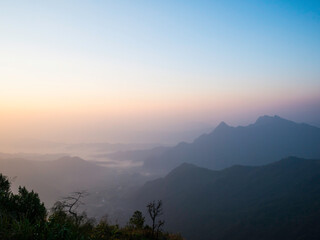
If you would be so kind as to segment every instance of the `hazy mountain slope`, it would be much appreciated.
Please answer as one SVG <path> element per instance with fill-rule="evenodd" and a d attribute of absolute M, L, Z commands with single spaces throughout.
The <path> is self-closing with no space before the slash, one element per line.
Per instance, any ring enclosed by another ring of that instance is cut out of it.
<path fill-rule="evenodd" d="M 98 154 L 94 155 L 95 157 L 100 158 L 109 158 L 115 160 L 125 160 L 140 161 L 144 161 L 150 158 L 155 157 L 161 154 L 170 149 L 170 147 L 154 147 L 156 148 L 148 149 L 135 150 L 123 151 L 119 151 L 111 153 L 103 154 Z"/>
<path fill-rule="evenodd" d="M 213 131 L 209 134 L 204 134 L 191 143 L 182 143 L 157 156 L 151 158 L 145 161 L 144 166 L 148 171 L 159 171 L 166 172 L 184 162 L 194 163 L 200 166 L 212 169 L 220 169 L 237 164 L 252 165 L 261 165 L 276 161 L 281 158 L 293 155 L 306 158 L 320 158 L 320 128 L 315 127 L 305 124 L 300 124 L 275 116 L 273 117 L 265 116 L 259 118 L 255 123 L 244 127 L 233 127 L 229 126 L 223 122 Z"/>
<path fill-rule="evenodd" d="M 69 155 L 61 153 L 51 154 L 46 154 L 28 153 L 4 153 L 0 152 L 0 159 L 24 159 L 34 161 L 50 161 L 57 160 L 63 157 L 67 156 Z"/>
<path fill-rule="evenodd" d="M 52 161 L 34 161 L 23 159 L 0 159 L 0 172 L 12 178 L 16 177 L 13 183 L 13 186 L 24 185 L 29 189 L 33 189 L 38 192 L 42 198 L 49 206 L 59 198 L 65 196 L 71 192 L 81 190 L 90 190 L 93 188 L 107 183 L 113 179 L 115 175 L 112 170 L 105 168 L 76 157 L 65 157 Z"/>
<path fill-rule="evenodd" d="M 265 166 L 254 167 L 236 166 L 220 171 L 215 171 L 197 167 L 190 164 L 183 164 L 171 172 L 164 178 L 147 183 L 136 195 L 131 201 L 136 203 L 133 208 L 144 208 L 147 202 L 156 199 L 162 199 L 164 203 L 166 225 L 168 229 L 180 232 L 188 239 L 273 239 L 320 239 L 320 160 L 305 160 L 291 157 Z"/>
<path fill-rule="evenodd" d="M 103 167 L 96 164 L 77 157 L 64 157 L 57 160 L 51 161 L 34 161 L 30 160 L 13 158 L 5 159 L 0 159 L 0 172 L 13 180 L 13 189 L 16 190 L 19 185 L 25 186 L 30 190 L 34 190 L 39 193 L 41 200 L 45 202 L 46 206 L 50 208 L 55 202 L 63 197 L 68 196 L 71 192 L 85 190 L 90 194 L 82 201 L 86 204 L 83 207 L 90 216 L 101 217 L 106 214 L 114 220 L 120 218 L 118 211 L 119 201 L 123 196 L 131 193 L 144 184 L 148 180 L 153 179 L 148 176 L 144 176 L 140 174 L 128 171 L 111 168 Z M 122 204 L 120 207 L 123 208 Z"/>

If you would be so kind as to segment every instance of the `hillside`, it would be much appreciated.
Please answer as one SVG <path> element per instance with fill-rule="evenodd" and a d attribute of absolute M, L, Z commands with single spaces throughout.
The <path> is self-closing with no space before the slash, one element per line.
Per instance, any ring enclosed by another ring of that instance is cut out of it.
<path fill-rule="evenodd" d="M 135 203 L 134 207 L 142 209 L 147 202 L 153 199 L 162 199 L 164 203 L 166 226 L 169 230 L 180 232 L 188 239 L 225 239 L 231 240 L 282 239 L 319 239 L 320 235 L 320 160 L 308 160 L 291 157 L 263 166 L 250 167 L 244 166 L 236 166 L 219 171 L 209 170 L 185 163 L 176 168 L 165 177 L 145 184 L 131 201 Z"/>

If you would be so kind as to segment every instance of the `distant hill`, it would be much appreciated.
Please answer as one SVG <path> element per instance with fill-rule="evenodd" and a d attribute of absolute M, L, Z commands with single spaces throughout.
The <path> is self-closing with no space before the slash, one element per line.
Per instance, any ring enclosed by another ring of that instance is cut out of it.
<path fill-rule="evenodd" d="M 308 160 L 291 157 L 274 163 L 258 167 L 236 166 L 219 171 L 210 170 L 185 163 L 174 169 L 164 178 L 149 182 L 142 187 L 130 201 L 135 203 L 133 209 L 139 208 L 143 209 L 148 202 L 155 199 L 162 199 L 164 204 L 166 227 L 170 230 L 182 233 L 186 239 L 196 239 L 255 240 L 269 240 L 320 239 L 320 160 Z"/>
<path fill-rule="evenodd" d="M 300 124 L 278 117 L 263 116 L 258 118 L 255 123 L 247 126 L 232 127 L 223 122 L 218 125 L 212 132 L 201 136 L 191 143 L 181 143 L 174 147 L 144 161 L 144 165 L 145 169 L 151 172 L 161 172 L 166 173 L 184 162 L 193 163 L 200 166 L 212 169 L 222 169 L 236 164 L 251 165 L 261 165 L 269 163 L 288 156 L 296 156 L 306 158 L 320 158 L 320 128 L 314 127 L 304 123 Z"/>

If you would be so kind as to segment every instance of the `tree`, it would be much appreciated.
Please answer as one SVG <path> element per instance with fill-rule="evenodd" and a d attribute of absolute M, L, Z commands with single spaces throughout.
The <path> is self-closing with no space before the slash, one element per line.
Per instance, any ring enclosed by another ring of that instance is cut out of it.
<path fill-rule="evenodd" d="M 145 218 L 140 211 L 135 211 L 129 221 L 129 227 L 122 228 L 117 225 L 109 224 L 104 218 L 96 225 L 94 219 L 87 218 L 85 212 L 78 214 L 77 209 L 82 203 L 82 198 L 88 194 L 84 191 L 80 192 L 75 192 L 56 203 L 52 209 L 51 215 L 47 218 L 47 213 L 43 203 L 40 200 L 38 194 L 33 191 L 29 192 L 25 187 L 20 187 L 17 194 L 12 193 L 10 180 L 6 177 L 0 174 L 0 239 L 13 240 L 23 239 L 42 240 L 44 239 L 49 240 L 109 240 L 113 239 L 122 240 L 139 240 L 143 239 L 148 240 L 182 240 L 181 236 L 162 232 L 161 228 L 165 222 L 158 219 L 163 213 L 161 201 L 153 201 L 147 205 L 148 211 L 152 221 L 152 230 L 149 226 L 145 226 Z"/>
<path fill-rule="evenodd" d="M 6 210 L 7 210 L 8 205 L 11 192 L 10 189 L 10 182 L 7 177 L 0 174 L 0 216 Z"/>
<path fill-rule="evenodd" d="M 162 205 L 162 201 L 158 199 L 157 203 L 154 201 L 150 202 L 147 206 L 147 209 L 149 214 L 152 221 L 152 237 L 156 239 L 158 239 L 159 232 L 160 232 L 163 225 L 164 225 L 164 221 L 162 220 L 158 220 L 157 222 L 157 218 L 161 216 L 163 213 Z M 156 238 L 155 235 L 155 229 L 156 231 Z"/>
<path fill-rule="evenodd" d="M 85 191 L 79 191 L 69 194 L 71 195 L 64 198 L 60 201 L 56 202 L 52 210 L 54 211 L 52 212 L 64 212 L 70 214 L 74 219 L 76 223 L 76 224 L 80 224 L 82 217 L 81 215 L 78 215 L 77 210 L 81 204 L 82 205 L 83 205 L 82 198 L 86 197 L 89 194 Z"/>
<path fill-rule="evenodd" d="M 41 222 L 45 221 L 47 214 L 47 212 L 43 202 L 41 202 L 39 197 L 38 194 L 33 191 L 30 192 L 24 187 L 19 186 L 19 190 L 17 195 L 12 195 L 11 198 L 11 202 L 12 200 L 13 207 L 12 211 L 15 212 L 16 218 L 16 219 L 20 219 L 25 218 L 33 224 L 39 221 Z"/>
<path fill-rule="evenodd" d="M 10 182 L 6 176 L 3 176 L 0 172 L 0 232 L 2 231 L 3 223 L 5 215 L 7 214 L 11 204 L 10 203 L 10 193 L 11 195 L 10 186 Z M 0 233 L 0 239 L 1 237 L 2 233 L 1 235 Z"/>
<path fill-rule="evenodd" d="M 83 204 L 82 198 L 89 194 L 84 191 L 80 191 L 71 193 L 68 197 L 63 198 L 62 200 L 55 203 L 52 209 L 52 213 L 48 220 L 48 233 L 54 239 L 79 239 L 83 240 L 87 239 L 91 239 L 90 237 L 93 231 L 95 222 L 94 219 L 87 218 L 87 216 L 85 212 L 78 214 L 77 210 L 79 206 Z"/>
<path fill-rule="evenodd" d="M 47 211 L 44 205 L 40 200 L 38 194 L 33 191 L 29 192 L 25 187 L 19 187 L 18 194 L 13 194 L 10 188 L 11 184 L 7 177 L 0 174 L 0 239 L 16 240 L 17 239 L 41 239 L 42 229 L 41 231 L 40 226 L 43 228 L 46 222 Z"/>
<path fill-rule="evenodd" d="M 2 198 L 10 192 L 10 183 L 7 177 L 2 175 L 0 172 L 0 198 Z"/>
<path fill-rule="evenodd" d="M 134 228 L 138 229 L 142 229 L 144 225 L 145 221 L 145 217 L 143 217 L 142 213 L 139 211 L 135 211 L 131 218 L 130 217 L 129 225 Z"/>
<path fill-rule="evenodd" d="M 3 214 L 8 214 L 12 218 L 16 220 L 21 220 L 19 219 L 25 218 L 29 220 L 32 224 L 38 221 L 44 221 L 47 215 L 47 212 L 43 202 L 41 202 L 38 194 L 33 191 L 30 192 L 24 187 L 19 186 L 18 194 L 13 194 L 10 189 L 11 185 L 7 177 L 0 174 L 0 216 L 2 217 Z"/>

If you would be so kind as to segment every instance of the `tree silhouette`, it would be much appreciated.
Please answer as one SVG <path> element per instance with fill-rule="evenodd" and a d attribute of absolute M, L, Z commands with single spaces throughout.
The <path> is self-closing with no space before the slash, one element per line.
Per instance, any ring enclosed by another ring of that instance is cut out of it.
<path fill-rule="evenodd" d="M 163 214 L 162 201 L 158 199 L 157 203 L 154 201 L 150 202 L 147 206 L 147 209 L 149 214 L 152 221 L 152 237 L 156 239 L 158 239 L 159 232 L 160 232 L 163 225 L 164 225 L 164 221 L 162 220 L 158 220 L 157 222 L 158 217 L 159 217 Z M 156 231 L 156 236 L 155 233 L 155 229 Z"/>
<path fill-rule="evenodd" d="M 135 211 L 131 218 L 130 217 L 129 225 L 134 228 L 138 229 L 142 229 L 144 225 L 145 219 L 140 211 Z"/>
<path fill-rule="evenodd" d="M 79 207 L 80 206 L 84 204 L 81 200 L 85 197 L 89 195 L 88 194 L 86 191 L 79 191 L 69 194 L 71 195 L 64 198 L 60 201 L 56 202 L 53 208 L 53 211 L 64 211 L 70 214 L 74 219 L 77 224 L 79 224 L 82 218 L 82 217 L 78 215 L 77 210 Z"/>
<path fill-rule="evenodd" d="M 43 221 L 46 219 L 47 213 L 44 203 L 41 202 L 39 197 L 38 194 L 33 191 L 30 192 L 24 187 L 19 186 L 18 194 L 14 195 L 11 196 L 11 200 L 13 208 L 12 211 L 15 215 L 16 219 L 20 219 L 25 218 L 27 219 L 33 224 L 38 221 Z"/>

